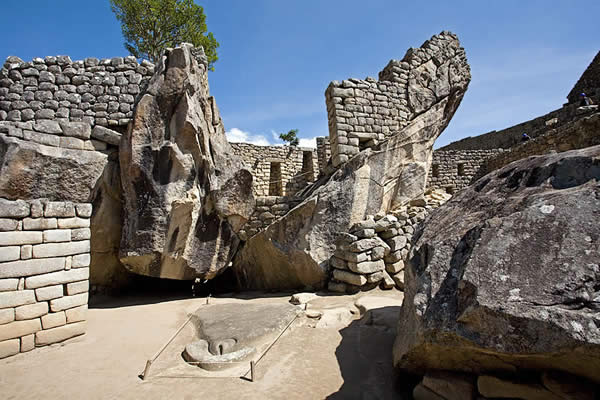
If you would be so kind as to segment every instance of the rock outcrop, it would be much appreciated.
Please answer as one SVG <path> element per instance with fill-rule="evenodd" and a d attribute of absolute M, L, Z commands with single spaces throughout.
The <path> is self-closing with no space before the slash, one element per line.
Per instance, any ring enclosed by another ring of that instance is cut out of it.
<path fill-rule="evenodd" d="M 412 76 L 407 91 L 414 109 L 411 113 L 412 117 L 401 130 L 392 134 L 389 139 L 374 148 L 367 148 L 352 157 L 330 176 L 321 179 L 300 193 L 303 202 L 258 234 L 248 240 L 234 263 L 235 272 L 242 287 L 259 289 L 274 288 L 320 288 L 327 281 L 329 269 L 328 262 L 335 250 L 335 242 L 341 232 L 347 232 L 352 225 L 380 212 L 385 213 L 423 195 L 434 142 L 448 124 L 464 95 L 470 80 L 470 74 L 465 54 L 455 35 L 444 35 L 447 45 L 431 46 L 426 42 L 423 49 L 413 49 L 408 52 L 403 63 L 430 65 L 434 72 Z M 353 93 L 343 101 L 361 104 L 353 88 Z M 394 70 L 392 66 L 385 82 L 394 85 Z M 422 100 L 418 94 L 422 90 L 432 95 Z"/>
<path fill-rule="evenodd" d="M 405 269 L 405 296 L 394 351 L 394 363 L 399 369 L 415 373 L 424 373 L 430 370 L 455 370 L 481 375 L 487 373 L 507 373 L 525 370 L 557 370 L 600 382 L 600 265 L 600 145 L 580 150 L 534 157 L 514 162 L 482 178 L 431 214 L 416 234 L 410 259 Z"/>
<path fill-rule="evenodd" d="M 158 65 L 146 91 L 140 98 L 127 133 L 123 136 L 119 151 L 122 183 L 124 194 L 124 222 L 120 253 L 121 262 L 131 271 L 143 275 L 174 279 L 211 278 L 228 265 L 239 242 L 236 233 L 249 217 L 254 207 L 251 175 L 234 155 L 226 139 L 223 125 L 214 99 L 209 94 L 206 61 L 200 56 L 197 60 L 191 52 L 192 46 L 185 44 L 180 47 L 167 51 Z"/>

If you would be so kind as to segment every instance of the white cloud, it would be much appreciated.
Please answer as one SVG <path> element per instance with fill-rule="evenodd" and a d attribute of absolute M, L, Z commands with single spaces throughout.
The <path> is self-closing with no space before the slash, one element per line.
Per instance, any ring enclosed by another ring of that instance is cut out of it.
<path fill-rule="evenodd" d="M 312 148 L 316 148 L 316 137 L 311 137 L 313 138 L 300 138 L 299 141 L 299 147 L 305 147 Z"/>
<path fill-rule="evenodd" d="M 231 142 L 236 143 L 242 142 L 247 143 L 266 146 L 271 145 L 267 139 L 264 135 L 256 134 L 251 134 L 253 133 L 243 131 L 237 128 L 233 128 L 226 132 L 227 139 Z"/>

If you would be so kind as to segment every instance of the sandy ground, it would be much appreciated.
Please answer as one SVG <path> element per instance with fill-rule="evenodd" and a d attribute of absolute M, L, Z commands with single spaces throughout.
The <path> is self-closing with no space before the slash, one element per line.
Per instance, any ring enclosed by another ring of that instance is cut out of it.
<path fill-rule="evenodd" d="M 398 389 L 406 387 L 394 373 L 391 356 L 395 331 L 372 322 L 378 318 L 361 318 L 357 312 L 353 321 L 339 322 L 335 317 L 323 327 L 314 327 L 317 321 L 304 317 L 298 319 L 256 366 L 257 380 L 252 382 L 237 378 L 164 378 L 160 363 L 156 363 L 145 381 L 139 379 L 147 359 L 154 355 L 182 324 L 205 300 L 197 298 L 169 300 L 140 296 L 133 298 L 108 298 L 92 303 L 88 316 L 88 329 L 86 335 L 60 344 L 38 349 L 0 361 L 0 399 L 7 399 L 230 399 L 402 399 Z M 324 296 L 310 302 L 310 308 L 322 311 L 356 310 L 353 304 L 358 296 Z M 289 295 L 249 294 L 212 298 L 210 303 L 227 302 L 288 302 Z M 398 300 L 400 292 L 390 291 L 367 294 L 387 297 L 393 302 Z M 389 318 L 398 315 L 399 307 L 392 306 L 379 309 Z"/>

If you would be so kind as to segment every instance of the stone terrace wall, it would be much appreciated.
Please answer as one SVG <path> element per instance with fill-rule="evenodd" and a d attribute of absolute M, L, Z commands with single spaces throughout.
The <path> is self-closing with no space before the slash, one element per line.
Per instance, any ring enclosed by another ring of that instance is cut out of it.
<path fill-rule="evenodd" d="M 21 121 L 48 120 L 86 122 L 91 125 L 114 126 L 127 124 L 132 116 L 133 106 L 137 96 L 144 88 L 154 71 L 154 65 L 146 60 L 139 64 L 133 56 L 108 59 L 87 58 L 81 61 L 73 61 L 67 56 L 36 58 L 29 62 L 25 62 L 18 57 L 10 56 L 0 70 L 0 120 Z"/>
<path fill-rule="evenodd" d="M 427 189 L 441 189 L 451 194 L 469 185 L 475 176 L 477 176 L 482 165 L 484 165 L 487 159 L 503 152 L 502 148 L 493 150 L 468 150 L 460 151 L 454 150 L 444 151 L 438 150 L 433 152 L 433 160 L 428 175 Z"/>
<path fill-rule="evenodd" d="M 440 150 L 474 150 L 497 149 L 501 148 L 506 149 L 519 145 L 521 142 L 523 133 L 527 133 L 530 137 L 534 138 L 545 134 L 551 130 L 583 117 L 583 115 L 577 109 L 577 105 L 566 105 L 566 106 L 539 117 L 533 119 L 499 131 L 494 131 L 474 137 L 468 137 L 452 143 L 439 149 Z"/>
<path fill-rule="evenodd" d="M 239 237 L 243 240 L 246 240 L 266 228 L 278 218 L 286 214 L 289 210 L 293 208 L 301 202 L 301 200 L 285 196 L 263 196 L 256 199 L 256 207 L 250 219 L 239 233 Z"/>
<path fill-rule="evenodd" d="M 443 95 L 449 87 L 429 87 L 445 80 L 440 78 L 453 78 L 469 72 L 463 49 L 459 47 L 458 38 L 448 31 L 434 36 L 417 49 L 409 49 L 402 60 L 391 60 L 379 74 L 379 81 L 369 77 L 364 80 L 352 79 L 331 82 L 325 93 L 328 117 L 332 162 L 336 167 L 350 158 L 364 148 L 372 147 L 405 127 L 413 118 L 427 110 L 436 100 L 436 95 Z M 447 64 L 441 64 L 450 59 Z"/>
<path fill-rule="evenodd" d="M 319 169 L 317 151 L 311 148 L 302 148 L 291 146 L 261 146 L 245 143 L 231 143 L 235 154 L 241 157 L 253 175 L 255 196 L 291 196 L 317 178 Z M 280 176 L 271 176 L 272 164 L 279 164 Z M 311 159 L 304 162 L 305 155 Z"/>
<path fill-rule="evenodd" d="M 532 140 L 525 142 L 518 146 L 506 151 L 500 153 L 488 159 L 484 164 L 477 175 L 474 179 L 481 177 L 486 174 L 496 170 L 514 161 L 531 156 L 544 154 L 552 151 L 556 151 L 560 152 L 583 148 L 591 146 L 600 145 L 600 112 L 562 126 Z"/>
<path fill-rule="evenodd" d="M 600 99 L 600 50 L 584 72 L 567 97 L 570 103 L 578 103 L 580 99 L 580 94 L 583 92 L 594 100 L 596 105 Z"/>
<path fill-rule="evenodd" d="M 75 204 L 67 202 L 49 202 L 44 200 L 14 201 L 0 199 L 0 358 L 31 350 L 35 347 L 43 346 L 62 341 L 85 333 L 89 283 L 90 245 L 90 218 L 92 211 L 92 204 Z"/>

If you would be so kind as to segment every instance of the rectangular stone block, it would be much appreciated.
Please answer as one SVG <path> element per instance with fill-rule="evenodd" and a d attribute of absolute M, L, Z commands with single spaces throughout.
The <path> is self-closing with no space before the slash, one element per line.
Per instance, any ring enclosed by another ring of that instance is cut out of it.
<path fill-rule="evenodd" d="M 18 224 L 18 220 L 14 219 L 10 219 L 0 218 L 0 232 L 5 231 L 13 231 L 17 229 Z"/>
<path fill-rule="evenodd" d="M 66 310 L 65 312 L 67 320 L 67 323 L 70 324 L 75 322 L 84 321 L 87 319 L 87 315 L 88 307 L 87 305 L 82 305 L 84 306 L 81 306 Z"/>
<path fill-rule="evenodd" d="M 89 267 L 91 261 L 91 257 L 90 254 L 79 254 L 81 255 L 76 255 L 72 257 L 72 268 L 82 268 Z"/>
<path fill-rule="evenodd" d="M 43 232 L 43 239 L 44 243 L 52 243 L 67 242 L 71 241 L 71 229 L 54 229 L 52 230 L 48 230 Z"/>
<path fill-rule="evenodd" d="M 69 202 L 48 202 L 45 207 L 45 214 L 44 212 L 45 217 L 75 217 L 75 208 L 73 204 Z"/>
<path fill-rule="evenodd" d="M 58 222 L 58 227 L 62 229 L 88 228 L 90 227 L 90 219 L 86 218 L 72 217 L 74 218 L 69 218 L 59 219 Z"/>
<path fill-rule="evenodd" d="M 60 147 L 65 148 L 79 150 L 83 150 L 84 148 L 84 142 L 83 140 L 72 137 L 61 137 L 60 140 Z"/>
<path fill-rule="evenodd" d="M 68 271 L 60 271 L 26 278 L 25 286 L 29 289 L 35 289 L 48 286 L 80 281 L 89 279 L 89 268 L 81 268 L 77 269 L 72 269 Z"/>
<path fill-rule="evenodd" d="M 41 302 L 17 307 L 15 309 L 15 319 L 19 321 L 20 320 L 27 320 L 37 318 L 44 315 L 48 313 L 48 302 Z"/>
<path fill-rule="evenodd" d="M 35 319 L 20 321 L 16 321 L 6 324 L 0 326 L 0 341 L 10 339 L 17 338 L 31 334 L 35 333 L 41 330 L 41 322 L 39 318 Z"/>
<path fill-rule="evenodd" d="M 20 258 L 23 260 L 31 259 L 32 257 L 32 245 L 22 245 L 20 249 Z"/>
<path fill-rule="evenodd" d="M 89 282 L 90 281 L 86 280 L 84 281 L 76 282 L 67 284 L 67 293 L 69 296 L 81 293 L 85 293 L 89 291 Z"/>
<path fill-rule="evenodd" d="M 41 144 L 54 147 L 58 147 L 60 143 L 60 137 L 56 135 L 47 134 L 28 130 L 24 130 L 23 133 L 24 139 L 35 142 Z"/>
<path fill-rule="evenodd" d="M 9 278 L 24 277 L 59 271 L 65 268 L 65 258 L 60 258 L 34 259 L 9 262 L 0 264 L 0 278 Z"/>
<path fill-rule="evenodd" d="M 83 241 L 60 243 L 46 243 L 33 246 L 33 258 L 39 258 L 56 257 L 80 254 L 90 252 L 90 241 L 88 240 Z"/>
<path fill-rule="evenodd" d="M 82 293 L 76 295 L 70 296 L 66 296 L 56 299 L 50 301 L 50 308 L 52 312 L 56 312 L 65 310 L 79 306 L 87 304 L 88 300 L 88 293 Z"/>
<path fill-rule="evenodd" d="M 23 221 L 23 230 L 35 230 L 56 229 L 57 227 L 57 218 L 25 218 Z"/>
<path fill-rule="evenodd" d="M 16 291 L 18 285 L 19 279 L 0 279 L 0 292 L 11 291 Z"/>
<path fill-rule="evenodd" d="M 35 294 L 33 290 L 19 290 L 21 291 L 4 292 L 0 292 L 0 309 L 16 307 L 23 305 L 35 303 Z"/>
<path fill-rule="evenodd" d="M 20 258 L 21 249 L 20 246 L 8 246 L 4 247 L 0 247 L 0 262 L 5 262 L 17 260 Z"/>
<path fill-rule="evenodd" d="M 36 346 L 42 346 L 51 344 L 61 342 L 74 337 L 79 336 L 85 333 L 87 323 L 84 321 L 75 323 L 69 324 L 59 327 L 46 330 L 40 331 L 36 333 Z"/>
<path fill-rule="evenodd" d="M 0 342 L 0 359 L 12 356 L 18 354 L 20 351 L 20 340 L 18 339 L 11 339 L 13 340 L 8 340 Z"/>
<path fill-rule="evenodd" d="M 21 347 L 20 351 L 23 352 L 27 352 L 33 350 L 35 347 L 35 334 L 25 336 L 21 337 Z"/>
<path fill-rule="evenodd" d="M 79 217 L 88 218 L 90 218 L 92 214 L 92 204 L 88 203 L 78 203 L 80 204 L 76 204 L 76 212 Z"/>
<path fill-rule="evenodd" d="M 0 325 L 9 323 L 15 320 L 15 313 L 13 308 L 8 308 L 6 309 L 0 309 Z"/>
<path fill-rule="evenodd" d="M 41 320 L 43 329 L 45 330 L 53 328 L 60 326 L 66 325 L 66 315 L 64 311 L 54 313 L 50 313 L 42 317 Z"/>
<path fill-rule="evenodd" d="M 22 218 L 26 217 L 30 215 L 30 205 L 26 202 L 22 200 L 12 201 L 0 198 L 0 217 L 17 218 Z"/>
<path fill-rule="evenodd" d="M 348 283 L 357 286 L 361 286 L 367 283 L 367 280 L 365 276 L 352 273 L 351 272 L 338 269 L 333 269 L 333 276 L 336 280 Z"/>
<path fill-rule="evenodd" d="M 12 232 L 0 232 L 0 246 L 9 246 L 29 244 L 35 244 L 42 243 L 42 232 L 28 231 L 14 231 Z"/>
<path fill-rule="evenodd" d="M 44 287 L 35 289 L 35 293 L 37 301 L 46 301 L 58 298 L 64 296 L 64 291 L 62 283 L 61 285 L 57 285 Z"/>
<path fill-rule="evenodd" d="M 75 229 L 71 230 L 71 240 L 74 241 L 86 240 L 91 239 L 91 232 L 90 228 L 77 228 L 79 229 Z"/>
<path fill-rule="evenodd" d="M 62 129 L 65 136 L 75 137 L 81 139 L 89 139 L 91 134 L 91 125 L 86 122 L 61 122 L 60 124 Z"/>

